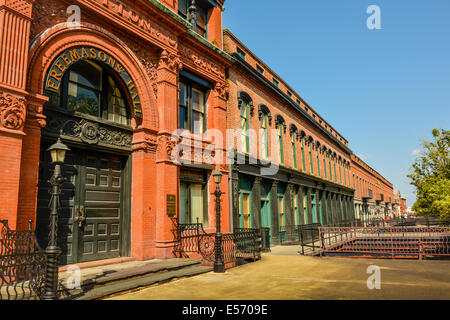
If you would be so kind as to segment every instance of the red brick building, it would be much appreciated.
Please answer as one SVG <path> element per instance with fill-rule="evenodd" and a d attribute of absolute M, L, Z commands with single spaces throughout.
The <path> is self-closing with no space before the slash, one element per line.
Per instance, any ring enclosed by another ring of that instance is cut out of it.
<path fill-rule="evenodd" d="M 388 216 L 393 217 L 395 210 L 395 205 L 393 188 L 392 184 L 376 171 L 369 166 L 361 159 L 355 155 L 352 155 L 352 175 L 353 187 L 355 191 L 355 206 L 356 216 L 364 221 L 380 218 L 384 219 Z"/>
<path fill-rule="evenodd" d="M 222 202 L 222 231 L 229 232 L 233 228 L 270 228 L 273 244 L 295 240 L 295 229 L 301 224 L 343 224 L 361 216 L 362 206 L 370 204 L 389 212 L 393 196 L 391 184 L 352 154 L 347 140 L 298 95 L 295 91 L 230 32 L 222 27 L 223 0 L 76 0 L 0 0 L 0 193 L 0 219 L 7 219 L 11 228 L 24 229 L 33 219 L 41 245 L 46 246 L 48 230 L 49 179 L 54 168 L 47 150 L 59 137 L 70 149 L 62 170 L 67 180 L 63 187 L 59 225 L 59 244 L 63 250 L 61 262 L 65 264 L 124 257 L 144 259 L 173 257 L 174 244 L 173 223 L 202 223 L 208 233 L 216 227 L 212 172 L 217 169 L 224 174 L 220 187 L 226 192 Z"/>
<path fill-rule="evenodd" d="M 326 224 L 337 224 L 354 220 L 353 201 L 353 186 L 351 182 L 351 158 L 352 154 L 347 141 L 285 82 L 228 30 L 224 30 L 224 50 L 235 58 L 237 62 L 228 70 L 230 91 L 227 107 L 227 127 L 239 131 L 229 148 L 235 151 L 230 153 L 234 163 L 231 167 L 232 223 L 234 227 L 271 228 L 272 243 L 295 241 L 296 229 L 301 224 L 321 223 Z"/>
<path fill-rule="evenodd" d="M 59 235 L 63 264 L 130 256 L 140 259 L 172 257 L 173 244 L 172 223 L 173 208 L 168 208 L 168 198 L 175 196 L 175 217 L 182 222 L 195 222 L 198 217 L 208 229 L 215 226 L 213 199 L 209 194 L 216 188 L 210 174 L 217 166 L 202 160 L 193 165 L 172 161 L 172 151 L 180 139 L 172 133 L 180 128 L 191 130 L 196 151 L 200 151 L 212 141 L 201 134 L 208 128 L 226 130 L 226 70 L 233 60 L 222 51 L 222 20 L 223 0 L 197 0 L 193 7 L 190 2 L 179 0 L 154 1 L 106 0 L 53 1 L 47 0 L 0 0 L 0 188 L 0 219 L 7 219 L 11 228 L 24 229 L 30 219 L 35 221 L 40 243 L 45 246 L 48 229 L 49 178 L 53 169 L 47 148 L 59 138 L 71 148 L 62 171 L 68 181 L 64 184 L 61 206 Z M 228 188 L 227 167 L 218 166 L 225 177 L 220 185 L 224 191 Z M 222 223 L 225 232 L 230 228 L 225 214 Z M 224 211 L 228 213 L 228 201 L 224 201 Z M 77 25 L 77 10 L 81 16 Z"/>

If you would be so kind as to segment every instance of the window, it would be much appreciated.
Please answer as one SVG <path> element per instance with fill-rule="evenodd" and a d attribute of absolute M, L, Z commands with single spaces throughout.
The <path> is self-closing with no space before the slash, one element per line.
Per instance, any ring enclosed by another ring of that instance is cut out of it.
<path fill-rule="evenodd" d="M 333 179 L 332 170 L 331 159 L 331 155 L 329 152 L 328 157 L 329 161 L 329 165 L 330 181 L 334 180 Z"/>
<path fill-rule="evenodd" d="M 250 199 L 251 197 L 249 193 L 241 193 L 240 200 L 240 224 L 241 228 L 250 228 L 252 227 L 251 218 L 251 214 L 250 205 L 251 201 Z"/>
<path fill-rule="evenodd" d="M 206 92 L 201 89 L 194 86 L 188 83 L 180 82 L 180 90 L 179 99 L 180 103 L 179 114 L 179 125 L 180 129 L 185 129 L 189 130 L 194 134 L 203 134 L 205 130 L 206 116 L 205 118 L 206 108 Z"/>
<path fill-rule="evenodd" d="M 209 17 L 209 11 L 210 7 L 208 6 L 199 4 L 199 1 L 196 1 L 197 16 L 196 18 L 197 22 L 195 28 L 196 26 L 196 32 L 203 37 L 207 38 L 207 33 Z M 178 0 L 178 14 L 185 19 L 187 19 L 188 10 L 190 6 L 191 2 L 190 0 Z"/>
<path fill-rule="evenodd" d="M 249 103 L 245 100 L 240 109 L 241 127 L 241 143 L 243 150 L 241 151 L 249 153 L 249 147 L 249 143 L 250 145 L 249 138 Z"/>
<path fill-rule="evenodd" d="M 313 176 L 314 174 L 313 162 L 312 151 L 312 144 L 314 143 L 310 142 L 309 143 L 309 150 L 310 166 L 310 172 Z"/>
<path fill-rule="evenodd" d="M 279 85 L 279 81 L 274 78 L 273 79 L 273 83 L 277 88 Z"/>
<path fill-rule="evenodd" d="M 323 156 L 324 172 L 325 179 L 329 178 L 327 176 L 326 158 L 327 156 L 326 150 L 322 149 Z"/>
<path fill-rule="evenodd" d="M 301 140 L 301 144 L 302 160 L 303 168 L 303 172 L 306 172 L 306 167 L 305 154 L 304 150 L 305 146 L 304 138 L 302 138 Z"/>
<path fill-rule="evenodd" d="M 268 117 L 267 113 L 263 113 L 262 115 L 261 122 L 261 155 L 264 159 L 268 159 L 269 155 L 268 135 Z"/>
<path fill-rule="evenodd" d="M 119 85 L 115 74 L 105 67 L 92 61 L 86 60 L 74 63 L 63 76 L 61 88 L 58 93 L 46 93 L 50 98 L 49 104 L 75 112 L 93 116 L 109 121 L 124 125 L 130 125 L 130 113 L 122 89 L 123 86 Z"/>
<path fill-rule="evenodd" d="M 314 189 L 312 189 L 311 194 L 312 212 L 312 219 L 313 219 L 312 223 L 318 223 L 318 215 L 317 217 L 318 212 L 317 203 L 317 199 L 316 190 Z"/>
<path fill-rule="evenodd" d="M 341 164 L 341 160 L 339 160 L 339 172 L 340 180 L 340 184 L 342 184 L 342 177 Z"/>
<path fill-rule="evenodd" d="M 308 107 L 305 107 L 305 111 L 308 112 L 309 111 Z"/>
<path fill-rule="evenodd" d="M 337 173 L 336 166 L 336 162 L 337 160 L 335 155 L 334 158 L 334 172 L 335 182 L 337 182 Z"/>
<path fill-rule="evenodd" d="M 317 158 L 318 175 L 320 177 L 321 177 L 321 173 L 320 160 L 320 148 L 317 144 L 316 148 Z"/>
<path fill-rule="evenodd" d="M 257 70 L 260 74 L 264 74 L 264 69 L 262 68 L 258 65 L 257 66 Z"/>
<path fill-rule="evenodd" d="M 297 169 L 297 164 L 296 147 L 296 136 L 294 132 L 291 136 L 292 149 L 293 155 L 294 168 Z"/>
<path fill-rule="evenodd" d="M 279 219 L 280 217 L 280 227 L 281 229 L 285 227 L 285 219 L 284 198 L 283 196 L 279 196 L 278 199 Z"/>
<path fill-rule="evenodd" d="M 246 53 L 241 49 L 238 47 L 237 48 L 237 52 L 238 56 L 239 56 L 243 59 L 245 60 Z"/>
<path fill-rule="evenodd" d="M 298 106 L 301 106 L 301 104 L 300 100 L 297 100 L 296 102 Z"/>
<path fill-rule="evenodd" d="M 180 183 L 180 223 L 185 224 L 202 223 L 204 227 L 208 227 L 208 219 L 206 207 L 206 198 L 207 200 L 206 191 L 206 184 L 186 183 Z"/>
<path fill-rule="evenodd" d="M 279 162 L 280 164 L 284 164 L 283 144 L 283 128 L 282 124 L 279 124 L 278 133 L 278 140 Z"/>
<path fill-rule="evenodd" d="M 287 94 L 289 98 L 292 98 L 292 93 L 288 91 Z"/>

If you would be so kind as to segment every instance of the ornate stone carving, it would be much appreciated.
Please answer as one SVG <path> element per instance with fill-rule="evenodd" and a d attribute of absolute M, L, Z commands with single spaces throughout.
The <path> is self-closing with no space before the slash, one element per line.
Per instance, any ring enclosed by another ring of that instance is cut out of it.
<path fill-rule="evenodd" d="M 0 127 L 13 130 L 20 130 L 23 128 L 25 121 L 26 115 L 25 98 L 19 98 L 13 95 L 9 94 L 4 94 L 0 91 Z"/>
<path fill-rule="evenodd" d="M 218 96 L 224 100 L 228 100 L 229 92 L 229 87 L 226 83 L 218 82 L 217 81 L 215 88 L 215 90 Z"/>
<path fill-rule="evenodd" d="M 152 137 L 145 137 L 143 141 L 140 141 L 133 143 L 133 152 L 142 151 L 149 153 L 156 153 L 158 144 L 157 139 Z"/>
<path fill-rule="evenodd" d="M 167 156 L 172 160 L 174 159 L 172 152 L 173 150 L 179 142 L 177 140 L 167 136 L 160 136 L 159 138 L 158 136 L 157 150 L 158 156 L 163 156 L 163 150 L 165 150 Z"/>
<path fill-rule="evenodd" d="M 224 69 L 220 67 L 205 57 L 199 55 L 198 52 L 186 47 L 180 46 L 179 51 L 182 57 L 189 60 L 194 63 L 194 65 L 201 69 L 210 73 L 222 79 L 225 79 L 225 74 Z"/>
<path fill-rule="evenodd" d="M 140 44 L 135 41 L 129 40 L 127 37 L 126 42 L 129 47 L 134 53 L 141 63 L 144 69 L 144 70 L 152 84 L 152 88 L 156 97 L 158 92 L 157 80 L 158 76 L 157 71 L 158 64 L 156 60 L 151 56 L 147 52 L 146 48 Z"/>
<path fill-rule="evenodd" d="M 163 50 L 161 54 L 161 55 L 159 63 L 159 68 L 165 68 L 170 70 L 175 73 L 178 73 L 179 71 L 182 67 L 183 66 L 179 57 L 179 56 L 176 55 L 166 51 L 167 50 Z"/>
<path fill-rule="evenodd" d="M 61 117 L 52 114 L 48 116 L 47 126 L 43 129 L 50 133 L 58 134 L 60 131 L 64 136 L 68 136 L 89 144 L 101 144 L 114 147 L 131 148 L 132 142 L 132 134 L 127 132 L 123 131 L 101 124 L 83 119 L 77 120 Z"/>

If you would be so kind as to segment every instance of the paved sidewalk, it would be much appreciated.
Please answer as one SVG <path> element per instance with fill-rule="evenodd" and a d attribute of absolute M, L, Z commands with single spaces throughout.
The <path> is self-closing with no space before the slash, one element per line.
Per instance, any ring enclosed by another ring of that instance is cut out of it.
<path fill-rule="evenodd" d="M 148 300 L 241 300 L 245 299 L 284 300 L 323 299 L 418 299 L 422 300 L 431 299 L 450 299 L 450 261 L 385 260 L 320 257 L 309 257 L 297 255 L 300 246 L 281 246 L 272 248 L 272 252 L 264 254 L 261 261 L 230 269 L 224 274 L 207 273 L 191 278 L 183 279 L 125 294 L 117 295 L 109 299 Z M 381 290 L 368 290 L 367 285 L 367 279 L 372 274 L 367 274 L 367 267 L 374 264 L 381 268 Z"/>

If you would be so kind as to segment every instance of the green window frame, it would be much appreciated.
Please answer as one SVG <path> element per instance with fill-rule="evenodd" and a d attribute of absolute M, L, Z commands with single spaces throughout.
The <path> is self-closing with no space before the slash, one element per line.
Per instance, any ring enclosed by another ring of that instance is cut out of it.
<path fill-rule="evenodd" d="M 284 164 L 284 158 L 283 141 L 283 128 L 282 124 L 280 124 L 278 130 L 278 137 L 279 149 L 278 147 L 279 155 L 279 160 L 280 164 Z"/>
<path fill-rule="evenodd" d="M 262 139 L 263 141 L 262 146 L 265 150 L 263 152 L 263 157 L 264 159 L 268 159 L 269 157 L 269 152 L 268 133 L 268 115 L 265 113 L 263 113 L 261 121 Z"/>
<path fill-rule="evenodd" d="M 296 141 L 295 134 L 294 132 L 291 136 L 292 148 L 293 154 L 294 168 L 297 169 L 297 163 L 296 146 Z"/>
<path fill-rule="evenodd" d="M 328 154 L 329 165 L 330 181 L 334 180 L 333 179 L 332 171 L 331 156 L 332 158 L 331 154 Z"/>
<path fill-rule="evenodd" d="M 241 141 L 242 143 L 244 148 L 244 152 L 249 153 L 250 151 L 249 130 L 249 105 L 248 101 L 244 101 L 240 110 L 241 128 Z"/>
<path fill-rule="evenodd" d="M 302 160 L 303 168 L 303 172 L 306 172 L 306 164 L 304 148 L 305 147 L 304 138 L 301 139 L 301 144 Z"/>
<path fill-rule="evenodd" d="M 304 187 L 303 189 L 303 200 L 304 218 L 304 224 L 308 224 L 309 223 L 308 214 L 308 210 L 307 195 L 308 197 L 307 191 Z"/>
<path fill-rule="evenodd" d="M 313 143 L 309 142 L 309 151 L 310 165 L 310 169 L 311 175 L 314 175 L 313 161 L 312 152 L 312 144 Z"/>
<path fill-rule="evenodd" d="M 323 157 L 324 169 L 324 174 L 326 180 L 328 178 L 327 175 L 326 159 L 327 155 L 326 151 L 321 152 L 323 153 Z"/>
<path fill-rule="evenodd" d="M 320 177 L 321 177 L 321 173 L 320 160 L 320 147 L 318 147 L 316 146 L 317 159 L 318 175 Z"/>
<path fill-rule="evenodd" d="M 341 162 L 340 160 L 338 164 L 339 168 L 340 183 L 341 185 L 342 183 L 342 167 Z"/>
<path fill-rule="evenodd" d="M 336 184 L 337 182 L 337 173 L 336 164 L 337 160 L 335 156 L 334 158 L 334 174 Z"/>
<path fill-rule="evenodd" d="M 252 210 L 252 205 L 251 207 L 252 199 L 251 192 L 243 192 L 241 191 L 239 196 L 240 202 L 239 219 L 239 223 L 241 228 L 252 228 L 253 226 L 252 217 L 253 219 Z M 248 208 L 245 208 L 245 206 L 244 199 L 247 198 Z M 246 224 L 246 219 L 248 222 L 247 226 Z"/>

